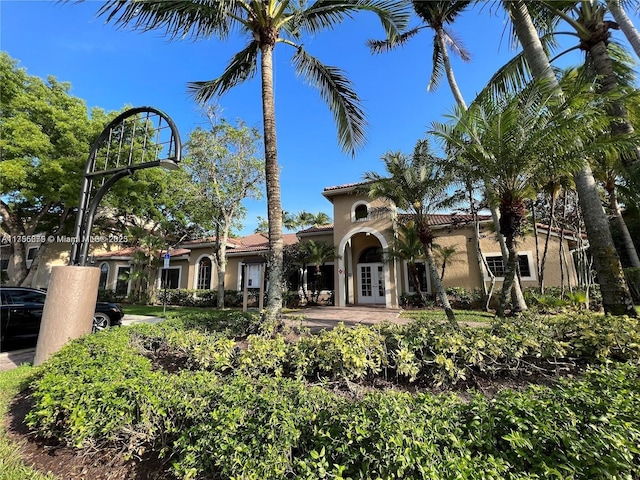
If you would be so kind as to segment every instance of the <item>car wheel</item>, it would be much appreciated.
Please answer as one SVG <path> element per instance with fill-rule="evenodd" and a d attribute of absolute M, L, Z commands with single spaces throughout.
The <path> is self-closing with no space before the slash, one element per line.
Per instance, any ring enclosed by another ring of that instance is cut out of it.
<path fill-rule="evenodd" d="M 109 327 L 111 323 L 109 316 L 103 313 L 94 313 L 93 320 L 93 325 L 92 332 L 94 333 L 105 329 Z"/>

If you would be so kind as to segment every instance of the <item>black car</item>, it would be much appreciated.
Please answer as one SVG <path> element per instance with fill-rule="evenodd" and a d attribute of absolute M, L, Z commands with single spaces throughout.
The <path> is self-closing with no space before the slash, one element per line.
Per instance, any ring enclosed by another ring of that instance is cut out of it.
<path fill-rule="evenodd" d="M 4 352 L 5 348 L 25 348 L 35 346 L 39 332 L 46 294 L 43 290 L 24 287 L 3 287 L 0 290 L 0 350 Z M 120 325 L 124 314 L 121 307 L 112 303 L 97 302 L 93 320 L 93 332 L 112 326 Z"/>

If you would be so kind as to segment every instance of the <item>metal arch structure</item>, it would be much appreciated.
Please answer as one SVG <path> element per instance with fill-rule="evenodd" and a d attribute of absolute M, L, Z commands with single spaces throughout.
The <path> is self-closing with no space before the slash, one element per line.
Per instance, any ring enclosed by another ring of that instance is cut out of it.
<path fill-rule="evenodd" d="M 146 106 L 130 109 L 120 114 L 106 126 L 92 146 L 85 168 L 76 221 L 73 233 L 73 244 L 68 265 L 86 266 L 95 215 L 100 202 L 109 189 L 120 179 L 133 174 L 137 170 L 160 166 L 169 170 L 178 169 L 181 158 L 181 142 L 179 132 L 173 120 L 162 111 L 152 107 Z M 99 188 L 93 184 L 101 180 Z"/>

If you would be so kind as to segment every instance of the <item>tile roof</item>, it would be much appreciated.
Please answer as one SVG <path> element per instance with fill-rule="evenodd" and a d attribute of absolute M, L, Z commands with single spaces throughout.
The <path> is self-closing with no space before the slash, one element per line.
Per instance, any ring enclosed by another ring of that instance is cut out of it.
<path fill-rule="evenodd" d="M 456 225 L 470 223 L 474 220 L 472 214 L 460 214 L 454 213 L 452 214 L 432 214 L 428 215 L 430 225 L 436 226 L 447 225 Z M 491 215 L 478 215 L 478 219 L 481 221 L 491 220 Z M 398 218 L 402 220 L 408 220 L 412 216 L 409 214 L 399 214 Z"/>
<path fill-rule="evenodd" d="M 325 187 L 322 191 L 327 191 L 336 190 L 355 187 L 365 185 L 370 182 L 354 182 L 356 183 L 351 183 L 334 186 Z"/>
<path fill-rule="evenodd" d="M 333 223 L 328 225 L 316 226 L 309 227 L 300 231 L 297 232 L 297 234 L 320 233 L 332 231 L 334 227 Z"/>

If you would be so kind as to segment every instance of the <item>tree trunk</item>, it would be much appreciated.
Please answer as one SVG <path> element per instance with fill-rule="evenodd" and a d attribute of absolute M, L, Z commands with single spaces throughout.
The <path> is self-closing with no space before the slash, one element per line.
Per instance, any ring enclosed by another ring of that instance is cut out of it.
<path fill-rule="evenodd" d="M 444 67 L 449 85 L 452 93 L 456 102 L 460 107 L 461 109 L 466 110 L 467 106 L 458 87 L 451 65 L 449 56 L 444 39 L 445 34 L 442 27 L 438 27 L 436 30 L 436 40 L 438 43 L 442 56 Z"/>
<path fill-rule="evenodd" d="M 550 214 L 549 225 L 547 225 L 547 232 L 544 245 L 542 258 L 539 267 L 539 277 L 540 293 L 544 295 L 544 272 L 549 248 L 549 244 L 551 235 L 551 231 L 554 224 L 555 214 L 555 204 L 556 200 L 555 193 L 551 193 L 551 197 Z"/>
<path fill-rule="evenodd" d="M 427 300 L 423 291 L 420 285 L 420 281 L 417 268 L 414 262 L 410 264 L 408 264 L 408 268 L 411 274 L 414 283 L 415 289 L 424 305 L 427 306 Z"/>
<path fill-rule="evenodd" d="M 621 0 L 607 0 L 607 6 L 618 25 L 631 45 L 639 59 L 640 57 L 640 34 L 631 21 L 621 4 Z"/>
<path fill-rule="evenodd" d="M 640 261 L 636 249 L 629 231 L 620 210 L 617 198 L 615 186 L 606 187 L 609 199 L 609 205 L 612 213 L 620 230 L 624 247 L 632 268 L 640 268 Z"/>
<path fill-rule="evenodd" d="M 447 319 L 452 327 L 459 329 L 454 313 L 449 301 L 445 290 L 439 278 L 431 247 L 428 243 L 423 243 L 423 245 L 427 266 L 434 289 L 442 305 L 447 317 Z"/>
<path fill-rule="evenodd" d="M 489 199 L 491 205 L 490 209 L 496 232 L 496 234 L 500 247 L 504 265 L 506 266 L 509 260 L 509 252 L 504 235 L 501 234 L 498 208 L 493 203 L 493 199 Z M 529 309 L 524 298 L 518 278 L 513 284 L 510 290 L 514 309 L 518 311 L 525 311 Z"/>
<path fill-rule="evenodd" d="M 590 52 L 595 69 L 600 79 L 599 93 L 607 93 L 615 89 L 618 85 L 617 77 L 613 69 L 613 63 L 608 51 L 607 46 L 603 40 L 590 47 Z M 634 134 L 634 128 L 629 120 L 626 108 L 622 102 L 618 101 L 614 101 L 608 108 L 608 112 L 614 119 L 611 126 L 611 130 L 613 134 Z M 640 164 L 640 147 L 636 147 L 635 149 L 629 152 L 625 152 L 621 157 L 622 162 L 631 173 L 635 167 Z"/>
<path fill-rule="evenodd" d="M 261 46 L 262 100 L 263 108 L 264 137 L 265 157 L 265 173 L 269 229 L 268 278 L 267 301 L 265 314 L 268 321 L 273 321 L 279 318 L 282 306 L 283 247 L 281 195 L 277 154 L 277 143 L 275 119 L 275 110 L 273 80 L 273 45 L 265 44 Z"/>
<path fill-rule="evenodd" d="M 512 235 L 508 235 L 505 239 L 508 251 L 508 260 L 506 264 L 505 275 L 498 308 L 495 315 L 500 318 L 504 318 L 506 309 L 512 288 L 518 283 L 516 277 L 518 261 L 518 254 L 515 245 L 514 239 Z"/>
<path fill-rule="evenodd" d="M 605 212 L 602 208 L 599 196 L 590 166 L 585 162 L 582 169 L 574 174 L 574 178 L 594 260 L 594 263 L 601 289 L 605 312 L 618 315 L 627 314 L 633 317 L 637 316 L 613 241 Z M 563 95 L 530 17 L 526 3 L 522 0 L 512 2 L 504 2 L 513 22 L 514 29 L 522 45 L 525 56 L 535 78 L 541 80 L 546 79 L 558 95 Z"/>

